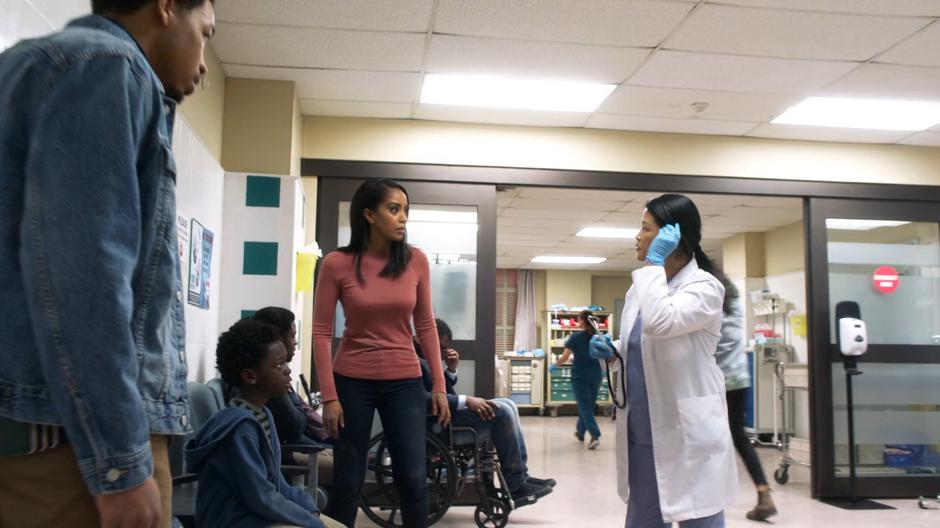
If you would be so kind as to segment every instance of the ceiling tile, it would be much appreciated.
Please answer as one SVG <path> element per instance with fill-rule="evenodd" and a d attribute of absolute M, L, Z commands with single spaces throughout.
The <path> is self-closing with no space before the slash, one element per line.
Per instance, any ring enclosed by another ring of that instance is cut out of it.
<path fill-rule="evenodd" d="M 560 207 L 555 209 L 547 210 L 519 209 L 507 208 L 503 215 L 503 218 L 526 218 L 549 219 L 572 220 L 584 220 L 593 221 L 598 219 L 604 214 L 603 212 L 583 211 L 570 211 Z"/>
<path fill-rule="evenodd" d="M 435 32 L 439 33 L 560 42 L 571 42 L 614 46 L 655 47 L 673 30 L 694 6 L 689 3 L 644 1 L 640 0 L 517 0 L 510 2 L 503 0 L 441 0 L 435 19 Z"/>
<path fill-rule="evenodd" d="M 336 70 L 326 70 L 295 68 L 270 68 L 253 66 L 225 65 L 227 77 L 240 78 L 282 80 L 295 80 L 297 97 L 303 99 L 320 99 L 354 101 L 402 102 L 410 103 L 417 100 L 419 73 Z"/>
<path fill-rule="evenodd" d="M 406 103 L 355 101 L 344 101 L 309 99 L 300 99 L 301 113 L 307 115 L 330 116 L 360 117 L 401 119 L 410 117 L 412 104 Z"/>
<path fill-rule="evenodd" d="M 347 70 L 404 71 L 416 72 L 420 70 L 425 40 L 425 34 L 370 32 L 272 26 L 260 26 L 220 22 L 212 43 L 222 62 L 249 65 L 279 67 L 329 68 Z"/>
<path fill-rule="evenodd" d="M 567 198 L 547 199 L 536 199 L 518 198 L 511 203 L 511 208 L 520 209 L 535 209 L 550 210 L 554 208 L 564 207 L 566 210 L 600 211 L 613 211 L 623 204 L 615 201 L 585 200 L 580 200 Z"/>
<path fill-rule="evenodd" d="M 745 205 L 726 209 L 722 214 L 726 216 L 741 218 L 761 218 L 769 220 L 774 220 L 787 218 L 788 219 L 801 214 L 793 209 Z"/>
<path fill-rule="evenodd" d="M 498 230 L 508 232 L 506 233 L 527 234 L 545 234 L 546 230 L 542 227 L 515 226 L 500 219 L 498 223 Z M 557 227 L 552 229 L 552 232 L 561 235 L 574 235 L 578 229 L 573 223 L 570 227 Z"/>
<path fill-rule="evenodd" d="M 673 119 L 653 117 L 631 116 L 612 114 L 594 114 L 588 121 L 586 127 L 606 129 L 647 131 L 654 132 L 727 135 L 741 135 L 754 128 L 758 124 L 753 122 L 723 121 L 699 119 Z"/>
<path fill-rule="evenodd" d="M 629 85 L 756 93 L 799 94 L 811 92 L 852 70 L 857 64 L 849 62 L 819 61 L 750 57 L 671 51 L 657 51 L 628 81 Z"/>
<path fill-rule="evenodd" d="M 591 201 L 595 200 L 604 201 L 626 201 L 635 199 L 635 193 L 627 191 L 603 190 L 538 187 L 528 187 L 520 189 L 519 197 L 529 199 L 556 200 L 570 200 Z"/>
<path fill-rule="evenodd" d="M 338 0 L 279 0 L 275 2 L 264 2 L 256 0 L 225 0 L 216 6 L 217 21 L 269 25 L 314 27 L 325 28 L 417 32 L 428 32 L 433 0 L 378 0 L 360 1 Z"/>
<path fill-rule="evenodd" d="M 498 226 L 506 228 L 514 227 L 563 228 L 565 233 L 574 232 L 581 228 L 583 224 L 588 223 L 590 221 L 567 218 L 563 219 L 551 216 L 550 212 L 540 211 L 541 215 L 524 217 L 514 216 L 508 216 L 504 213 L 498 220 Z M 558 236 L 554 232 L 552 236 Z"/>
<path fill-rule="evenodd" d="M 798 211 L 802 214 L 803 207 L 801 199 L 797 198 L 762 197 L 754 197 L 747 200 L 745 204 L 749 206 L 757 206 L 793 209 Z"/>
<path fill-rule="evenodd" d="M 604 215 L 597 221 L 609 224 L 617 224 L 626 227 L 637 227 L 641 222 L 641 214 L 645 207 L 641 207 L 638 212 L 617 212 Z"/>
<path fill-rule="evenodd" d="M 748 136 L 781 139 L 861 143 L 894 143 L 908 136 L 911 132 L 901 131 L 870 130 L 843 128 L 772 124 L 768 123 L 761 125 L 746 135 Z"/>
<path fill-rule="evenodd" d="M 883 15 L 936 16 L 940 16 L 940 3 L 935 0 L 722 0 L 722 3 L 744 6 L 811 11 Z"/>
<path fill-rule="evenodd" d="M 617 211 L 633 214 L 635 215 L 641 213 L 645 210 L 647 202 L 658 195 L 655 193 L 636 193 L 641 196 L 635 200 L 620 207 Z"/>
<path fill-rule="evenodd" d="M 649 50 L 548 42 L 541 42 L 440 35 L 435 35 L 430 43 L 425 70 L 430 73 L 443 73 L 531 78 L 619 84 L 641 65 L 649 54 Z"/>
<path fill-rule="evenodd" d="M 903 143 L 901 144 L 919 146 L 940 147 L 940 132 L 923 131 L 912 135 L 900 142 Z"/>
<path fill-rule="evenodd" d="M 936 52 L 940 49 L 940 21 L 936 21 L 927 28 L 906 41 L 886 52 L 876 57 L 874 61 L 880 63 L 886 63 L 940 67 L 940 53 Z"/>
<path fill-rule="evenodd" d="M 709 120 L 719 120 L 759 122 L 768 121 L 802 100 L 802 95 L 758 94 L 646 87 L 623 85 L 614 91 L 597 110 L 598 113 L 635 115 L 683 119 L 688 118 L 699 118 Z M 703 103 L 707 104 L 702 111 L 696 111 L 695 106 Z"/>
<path fill-rule="evenodd" d="M 442 105 L 419 104 L 414 118 L 441 121 L 512 125 L 556 127 L 580 127 L 584 122 L 589 114 L 574 112 L 557 112 L 469 107 Z"/>
<path fill-rule="evenodd" d="M 702 5 L 685 21 L 677 32 L 670 36 L 662 48 L 700 52 L 748 55 L 797 59 L 809 59 L 865 61 L 903 40 L 930 22 L 929 18 L 885 17 L 759 9 L 714 5 Z"/>
<path fill-rule="evenodd" d="M 719 206 L 725 208 L 737 207 L 747 202 L 751 198 L 746 195 L 712 194 L 682 193 L 688 198 L 694 202 L 698 206 Z"/>
<path fill-rule="evenodd" d="M 940 68 L 936 68 L 879 64 L 866 64 L 842 78 L 823 88 L 818 95 L 831 96 L 918 99 L 940 101 Z"/>

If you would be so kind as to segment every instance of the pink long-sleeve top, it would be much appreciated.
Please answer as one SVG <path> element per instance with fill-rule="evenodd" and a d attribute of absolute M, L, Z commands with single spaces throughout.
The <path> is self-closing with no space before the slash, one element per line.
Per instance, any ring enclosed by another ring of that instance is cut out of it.
<path fill-rule="evenodd" d="M 365 282 L 361 285 L 357 279 L 353 254 L 336 251 L 329 254 L 322 260 L 316 287 L 313 329 L 314 360 L 323 401 L 337 400 L 334 372 L 350 378 L 383 380 L 421 377 L 421 370 L 412 340 L 411 319 L 423 350 L 436 351 L 440 349 L 432 307 L 429 264 L 426 254 L 412 246 L 410 261 L 405 271 L 396 278 L 378 276 L 387 263 L 387 258 L 362 255 L 361 270 Z M 342 304 L 347 320 L 337 353 L 332 357 L 332 340 L 337 300 Z M 426 355 L 433 378 L 433 391 L 446 392 L 440 354 L 431 353 Z"/>

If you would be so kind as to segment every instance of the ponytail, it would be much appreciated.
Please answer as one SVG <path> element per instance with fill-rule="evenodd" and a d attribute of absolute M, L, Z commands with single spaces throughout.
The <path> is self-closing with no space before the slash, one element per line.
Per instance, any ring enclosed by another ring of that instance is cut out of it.
<path fill-rule="evenodd" d="M 703 270 L 717 277 L 716 268 L 711 260 L 704 252 L 700 246 L 696 246 L 693 252 L 694 257 L 699 267 Z"/>

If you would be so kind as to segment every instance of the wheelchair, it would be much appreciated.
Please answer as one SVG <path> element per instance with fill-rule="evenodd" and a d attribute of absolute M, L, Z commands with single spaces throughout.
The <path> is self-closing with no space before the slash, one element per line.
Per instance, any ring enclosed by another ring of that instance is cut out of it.
<path fill-rule="evenodd" d="M 455 426 L 441 428 L 435 421 L 426 433 L 426 446 L 429 509 L 428 522 L 429 526 L 441 519 L 451 506 L 475 506 L 474 519 L 479 528 L 502 528 L 507 525 L 510 512 L 518 507 L 534 503 L 537 499 L 529 497 L 514 500 L 510 494 L 488 432 L 481 434 L 474 428 Z M 379 433 L 370 440 L 367 473 L 360 498 L 360 508 L 375 523 L 385 528 L 402 527 L 398 495 L 392 480 L 392 465 L 384 433 Z"/>

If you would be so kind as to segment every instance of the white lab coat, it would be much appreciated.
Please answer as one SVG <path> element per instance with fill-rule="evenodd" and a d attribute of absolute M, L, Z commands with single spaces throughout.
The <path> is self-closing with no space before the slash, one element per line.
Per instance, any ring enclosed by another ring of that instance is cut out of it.
<path fill-rule="evenodd" d="M 714 358 L 720 334 L 724 288 L 712 275 L 700 269 L 693 258 L 667 285 L 664 268 L 657 266 L 648 266 L 632 272 L 633 284 L 626 295 L 619 344 L 625 349 L 638 313 L 642 312 L 642 353 L 649 406 L 657 482 L 649 485 L 658 485 L 661 511 L 665 522 L 676 522 L 714 515 L 733 502 L 736 495 L 737 478 L 734 449 L 728 423 L 724 378 Z M 617 413 L 616 434 L 619 494 L 626 503 L 629 496 L 627 426 L 628 408 Z M 619 401 L 626 401 L 625 376 L 617 362 L 611 372 L 617 369 Z M 625 350 L 624 359 L 632 351 Z"/>

